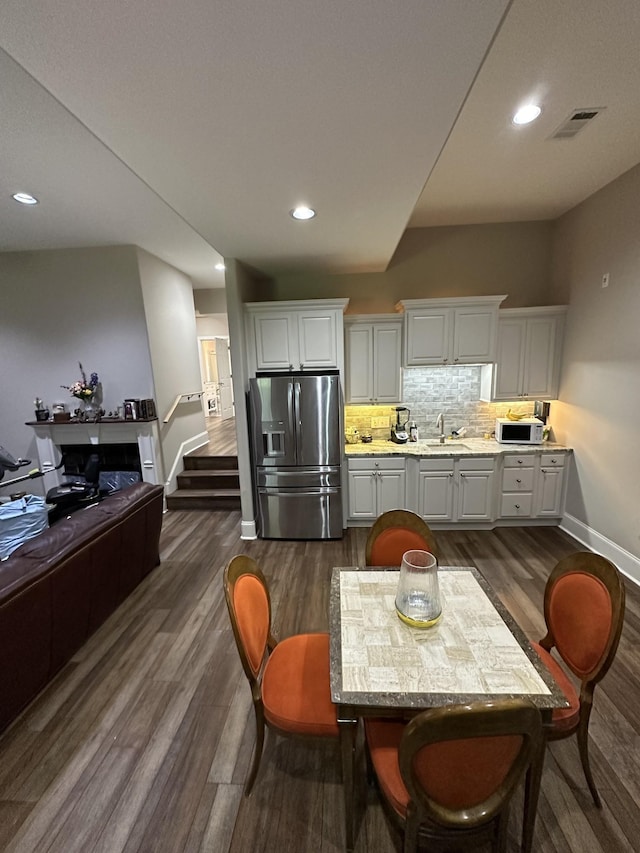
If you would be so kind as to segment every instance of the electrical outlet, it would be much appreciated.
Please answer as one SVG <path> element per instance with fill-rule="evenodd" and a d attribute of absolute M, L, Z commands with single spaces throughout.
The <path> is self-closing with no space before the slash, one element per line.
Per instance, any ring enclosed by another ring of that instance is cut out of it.
<path fill-rule="evenodd" d="M 605 288 L 609 286 L 609 283 L 610 275 L 608 272 L 602 275 L 602 288 Z"/>
<path fill-rule="evenodd" d="M 371 417 L 371 428 L 385 428 L 389 426 L 389 420 L 388 416 L 384 416 L 380 417 Z"/>

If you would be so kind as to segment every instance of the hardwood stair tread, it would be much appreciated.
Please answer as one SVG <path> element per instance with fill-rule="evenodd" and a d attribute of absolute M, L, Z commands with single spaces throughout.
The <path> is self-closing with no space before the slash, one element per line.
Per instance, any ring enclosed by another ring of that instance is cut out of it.
<path fill-rule="evenodd" d="M 201 497 L 205 496 L 210 497 L 240 497 L 242 491 L 238 488 L 234 489 L 208 488 L 198 489 L 186 489 L 180 488 L 167 495 L 167 499 L 173 497 Z"/>

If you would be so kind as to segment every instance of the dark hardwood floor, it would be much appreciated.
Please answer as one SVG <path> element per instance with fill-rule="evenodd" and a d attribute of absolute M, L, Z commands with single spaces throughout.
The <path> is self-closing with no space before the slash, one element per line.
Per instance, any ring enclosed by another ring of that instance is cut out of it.
<path fill-rule="evenodd" d="M 0 739 L 0 850 L 25 853 L 36 851 L 211 853 L 340 853 L 344 848 L 341 780 L 337 747 L 269 736 L 253 795 L 245 799 L 241 793 L 253 746 L 254 728 L 249 692 L 230 631 L 222 590 L 222 568 L 236 552 L 255 556 L 271 583 L 276 634 L 327 629 L 329 580 L 332 566 L 363 564 L 366 529 L 350 529 L 341 541 L 321 542 L 240 541 L 240 513 L 168 512 L 163 523 L 162 562 Z M 595 809 L 585 784 L 574 739 L 553 744 L 547 754 L 534 845 L 535 853 L 608 853 L 638 850 L 640 835 L 640 664 L 637 651 L 640 638 L 640 591 L 628 583 L 627 614 L 618 656 L 597 692 L 591 726 L 591 755 L 604 809 Z M 537 640 L 544 629 L 541 609 L 545 579 L 557 560 L 580 546 L 555 528 L 505 528 L 490 532 L 438 532 L 443 564 L 475 565 L 484 573 L 524 630 Z M 366 788 L 362 771 L 356 853 L 398 853 L 401 838 L 387 820 L 374 789 Z M 520 800 L 511 817 L 509 850 L 516 851 Z"/>
<path fill-rule="evenodd" d="M 220 417 L 211 416 L 206 418 L 206 425 L 209 438 L 208 444 L 201 447 L 194 451 L 188 455 L 203 456 L 237 456 L 237 445 L 235 423 L 235 417 L 230 419 L 224 420 Z"/>

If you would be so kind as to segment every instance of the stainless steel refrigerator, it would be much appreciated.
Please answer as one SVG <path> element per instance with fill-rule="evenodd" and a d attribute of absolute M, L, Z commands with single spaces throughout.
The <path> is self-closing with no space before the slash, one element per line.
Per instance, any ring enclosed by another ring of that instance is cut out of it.
<path fill-rule="evenodd" d="M 343 447 L 341 421 L 342 400 L 338 372 L 262 375 L 250 380 L 249 405 L 254 476 L 258 513 L 259 535 L 263 538 L 286 539 L 320 539 L 341 538 L 343 534 L 342 516 L 341 465 Z"/>

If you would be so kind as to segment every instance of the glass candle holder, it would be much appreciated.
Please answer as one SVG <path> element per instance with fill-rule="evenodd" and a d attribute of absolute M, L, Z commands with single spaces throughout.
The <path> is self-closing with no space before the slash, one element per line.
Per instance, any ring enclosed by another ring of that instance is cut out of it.
<path fill-rule="evenodd" d="M 425 628 L 433 626 L 440 618 L 442 611 L 438 576 L 437 561 L 434 555 L 427 551 L 419 550 L 411 550 L 403 553 L 395 605 L 397 613 L 401 620 L 412 627 Z"/>

